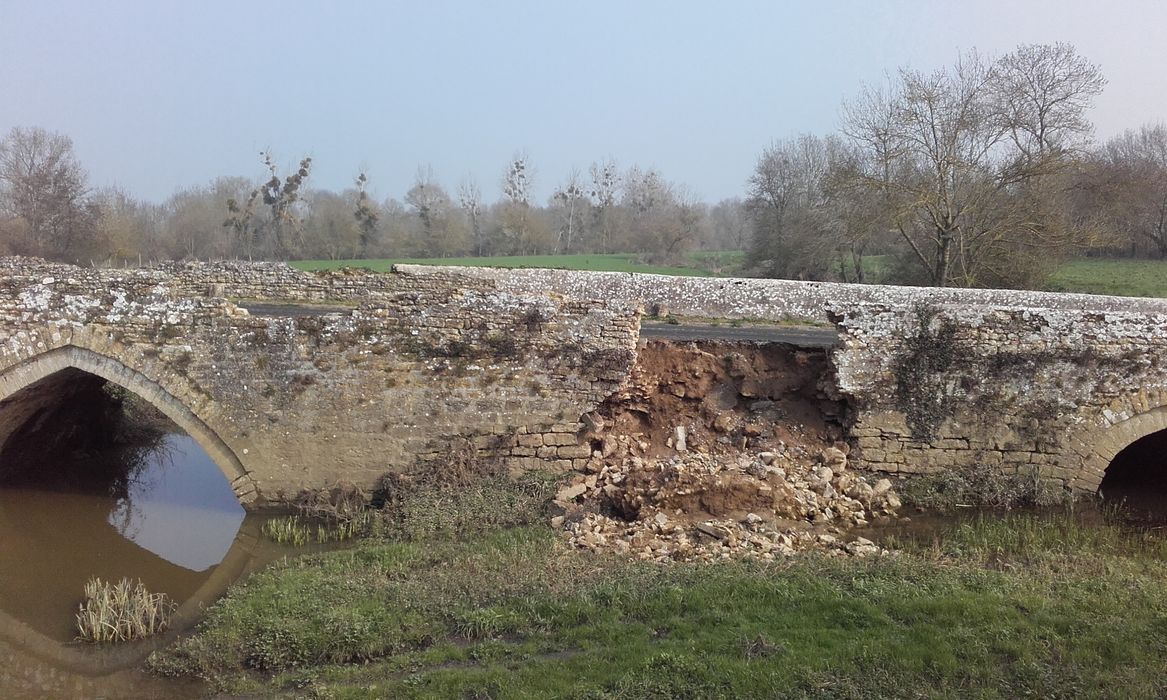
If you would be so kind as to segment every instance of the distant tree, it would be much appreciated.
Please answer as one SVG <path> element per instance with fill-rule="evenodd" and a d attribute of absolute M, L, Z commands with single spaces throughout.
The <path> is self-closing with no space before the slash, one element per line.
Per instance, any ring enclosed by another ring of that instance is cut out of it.
<path fill-rule="evenodd" d="M 367 194 L 368 179 L 365 173 L 361 171 L 355 181 L 356 189 L 354 197 L 354 203 L 353 216 L 356 221 L 359 232 L 359 257 L 366 257 L 370 247 L 373 243 L 377 232 L 379 217 L 375 204 Z"/>
<path fill-rule="evenodd" d="M 1162 259 L 1167 259 L 1167 125 L 1155 124 L 1128 131 L 1107 141 L 1096 158 L 1097 175 L 1094 186 L 1101 190 L 1100 207 L 1109 226 L 1126 240 L 1132 252 L 1145 250 Z"/>
<path fill-rule="evenodd" d="M 268 207 L 270 212 L 269 227 L 269 250 L 278 259 L 286 259 L 296 253 L 301 243 L 300 237 L 302 233 L 302 219 L 296 206 L 301 199 L 301 189 L 309 175 L 312 162 L 311 157 L 306 157 L 301 160 L 297 169 L 281 180 L 277 173 L 277 168 L 270 152 L 263 152 L 262 156 L 271 176 L 259 189 L 264 204 Z"/>
<path fill-rule="evenodd" d="M 259 243 L 259 235 L 260 227 L 257 217 L 256 205 L 260 198 L 259 189 L 253 189 L 244 201 L 236 196 L 227 197 L 226 204 L 228 215 L 222 223 L 223 227 L 231 232 L 232 243 L 231 247 L 235 254 L 245 257 L 250 261 L 254 259 Z M 192 239 L 191 248 L 193 252 L 194 247 Z"/>
<path fill-rule="evenodd" d="M 223 202 L 244 200 L 255 184 L 243 177 L 219 177 L 207 185 L 184 188 L 176 192 L 161 206 L 160 243 L 166 253 L 159 253 L 176 259 L 219 259 L 246 256 L 233 225 L 224 225 Z"/>
<path fill-rule="evenodd" d="M 624 174 L 622 192 L 620 203 L 623 215 L 622 228 L 628 237 L 623 246 L 626 250 L 640 252 L 653 262 L 678 262 L 683 254 L 700 237 L 705 217 L 704 208 L 696 202 L 686 190 L 668 181 L 654 168 L 643 169 L 634 165 Z"/>
<path fill-rule="evenodd" d="M 483 219 L 483 203 L 481 191 L 477 183 L 471 179 L 466 179 L 460 184 L 458 192 L 459 204 L 465 215 L 473 243 L 473 251 L 476 256 L 486 255 L 485 229 Z"/>
<path fill-rule="evenodd" d="M 105 246 L 106 255 L 116 261 L 146 261 L 167 257 L 166 245 L 162 239 L 159 207 L 137 201 L 121 188 L 109 187 L 92 193 L 91 200 L 100 212 L 99 223 L 99 237 Z"/>
<path fill-rule="evenodd" d="M 301 189 L 309 176 L 312 163 L 311 157 L 302 158 L 297 169 L 281 180 L 271 153 L 263 150 L 260 155 L 271 177 L 250 192 L 245 202 L 231 196 L 227 201 L 228 216 L 222 225 L 232 231 L 237 245 L 250 261 L 258 253 L 278 259 L 286 259 L 297 253 L 302 244 L 302 219 L 298 206 L 301 200 Z M 259 204 L 264 205 L 266 216 L 259 216 Z"/>
<path fill-rule="evenodd" d="M 621 184 L 618 166 L 612 159 L 598 162 L 593 162 L 589 168 L 590 183 L 587 193 L 591 206 L 592 217 L 593 247 L 597 247 L 602 254 L 610 251 L 613 225 L 613 212 L 618 200 Z"/>
<path fill-rule="evenodd" d="M 534 172 L 525 153 L 518 153 L 510 161 L 504 171 L 501 184 L 504 197 L 498 218 L 499 240 L 508 253 L 535 254 L 549 250 L 551 246 L 551 234 L 545 220 L 533 212 L 531 204 Z"/>
<path fill-rule="evenodd" d="M 835 242 L 833 238 L 825 184 L 831 171 L 832 140 L 810 135 L 803 135 L 791 140 L 773 144 L 763 152 L 749 181 L 747 207 L 752 225 L 751 256 L 754 267 L 769 276 L 806 279 L 822 279 L 833 273 Z"/>
<path fill-rule="evenodd" d="M 735 197 L 722 200 L 712 207 L 709 214 L 710 218 L 711 236 L 709 242 L 712 248 L 720 250 L 726 250 L 745 251 L 748 242 L 750 231 L 750 224 L 747 211 L 744 202 L 739 198 Z"/>
<path fill-rule="evenodd" d="M 379 236 L 370 254 L 373 257 L 402 257 L 414 254 L 416 250 L 416 233 L 417 217 L 404 202 L 389 196 L 380 205 Z"/>
<path fill-rule="evenodd" d="M 446 257 L 465 253 L 469 246 L 467 230 L 458 217 L 454 216 L 452 201 L 447 191 L 437 180 L 431 168 L 418 169 L 413 187 L 406 194 L 405 203 L 412 208 L 420 225 L 420 235 L 414 240 L 413 253 L 425 256 Z"/>
<path fill-rule="evenodd" d="M 3 230 L 15 238 L 7 243 L 14 252 L 44 256 L 52 259 L 76 262 L 105 256 L 104 244 L 99 240 L 100 209 L 88 198 L 87 176 L 74 155 L 72 141 L 66 136 L 35 127 L 30 128 L 14 127 L 0 142 L 0 219 L 8 219 Z"/>
<path fill-rule="evenodd" d="M 353 216 L 352 203 L 353 198 L 350 193 L 340 194 L 326 190 L 308 190 L 303 195 L 303 201 L 308 207 L 302 223 L 303 237 L 301 251 L 307 258 L 344 259 L 362 258 L 363 241 L 359 221 Z"/>
<path fill-rule="evenodd" d="M 551 198 L 551 203 L 559 209 L 556 250 L 566 253 L 572 252 L 574 239 L 578 234 L 582 224 L 581 220 L 585 201 L 580 175 L 578 169 L 572 169 L 566 181 L 556 189 Z"/>

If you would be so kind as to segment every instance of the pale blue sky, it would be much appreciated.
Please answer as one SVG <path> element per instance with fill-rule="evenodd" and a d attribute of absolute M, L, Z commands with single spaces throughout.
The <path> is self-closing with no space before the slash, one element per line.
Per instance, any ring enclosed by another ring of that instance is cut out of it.
<path fill-rule="evenodd" d="M 0 133 L 15 125 L 38 125 L 70 135 L 94 185 L 120 184 L 137 196 L 159 202 L 181 186 L 203 183 L 218 175 L 262 175 L 257 152 L 268 147 L 285 166 L 307 153 L 315 158 L 313 185 L 341 189 L 364 167 L 378 196 L 403 196 L 419 165 L 429 165 L 451 190 L 466 176 L 475 176 L 492 199 L 506 161 L 515 151 L 526 150 L 534 165 L 540 199 L 573 168 L 610 155 L 623 165 L 653 166 L 709 201 L 739 194 L 760 151 L 772 141 L 805 131 L 825 133 L 836 128 L 840 101 L 899 65 L 936 68 L 969 48 L 1000 54 L 1023 42 L 1069 41 L 1102 69 L 1111 82 L 1093 114 L 1100 137 L 1151 121 L 1167 121 L 1167 3 L 1161 0 L 962 2 L 934 0 L 807 2 L 385 2 L 98 1 L 0 0 Z"/>

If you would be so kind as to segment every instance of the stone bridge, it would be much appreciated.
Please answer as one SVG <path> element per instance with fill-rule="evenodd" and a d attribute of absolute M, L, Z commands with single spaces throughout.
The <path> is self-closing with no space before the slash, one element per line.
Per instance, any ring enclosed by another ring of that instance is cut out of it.
<path fill-rule="evenodd" d="M 835 325 L 841 339 L 831 353 L 831 390 L 848 408 L 842 421 L 858 465 L 901 474 L 984 466 L 1028 473 L 1076 491 L 1095 491 L 1114 457 L 1128 445 L 1167 428 L 1167 301 L 986 290 L 943 290 L 762 280 L 692 279 L 613 273 L 399 266 L 393 273 L 301 272 L 279 264 L 186 264 L 134 270 L 94 270 L 8 257 L 0 260 L 0 476 L 9 436 L 68 400 L 77 378 L 92 374 L 142 396 L 198 441 L 221 468 L 242 502 L 254 506 L 342 480 L 371 487 L 384 472 L 437 463 L 455 439 L 507 459 L 514 470 L 580 468 L 591 453 L 588 416 L 627 381 L 635 365 L 642 313 Z M 252 302 L 331 305 L 325 314 L 265 317 L 245 311 Z"/>

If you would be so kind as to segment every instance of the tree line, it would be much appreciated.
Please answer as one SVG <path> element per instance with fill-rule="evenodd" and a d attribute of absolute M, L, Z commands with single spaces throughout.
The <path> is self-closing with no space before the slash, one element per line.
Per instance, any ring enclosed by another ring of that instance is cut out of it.
<path fill-rule="evenodd" d="M 376 201 L 369 193 L 368 175 L 358 172 L 351 187 L 339 192 L 310 187 L 313 159 L 306 156 L 289 172 L 281 172 L 270 151 L 258 155 L 268 175 L 257 183 L 242 177 L 220 177 L 205 185 L 181 189 L 160 205 L 139 201 L 120 188 L 91 189 L 68 137 L 36 128 L 14 128 L 0 142 L 0 254 L 32 255 L 72 262 L 177 259 L 339 259 L 629 252 L 653 261 L 675 260 L 691 248 L 740 249 L 747 239 L 742 204 L 735 199 L 709 208 L 653 168 L 621 168 L 612 160 L 596 161 L 584 172 L 572 170 L 545 202 L 535 201 L 535 173 L 528 157 L 520 152 L 505 165 L 500 176 L 501 199 L 487 203 L 477 182 L 467 178 L 451 193 L 428 167 L 420 168 L 404 197 Z"/>
<path fill-rule="evenodd" d="M 374 199 L 366 173 L 356 173 L 352 185 L 341 192 L 312 187 L 312 157 L 283 172 L 270 151 L 257 156 L 267 175 L 256 181 L 232 176 L 177 191 L 163 203 L 141 202 L 119 188 L 92 188 L 67 136 L 35 128 L 14 128 L 0 140 L 0 254 L 24 254 L 74 262 L 177 259 L 337 259 L 633 252 L 652 262 L 678 261 L 689 249 L 746 250 L 747 273 L 780 277 L 863 282 L 878 271 L 880 281 L 947 286 L 1034 286 L 1064 257 L 1087 254 L 1167 258 L 1167 126 L 1142 126 L 1097 144 L 1087 114 L 1107 83 L 1100 69 L 1067 44 L 1024 45 L 995 59 L 969 51 L 952 65 L 929 71 L 903 68 L 843 103 L 840 130 L 828 135 L 806 134 L 774 143 L 760 155 L 743 196 L 707 205 L 654 168 L 622 167 L 609 158 L 567 173 L 544 202 L 533 195 L 537 175 L 528 156 L 519 152 L 499 170 L 500 198 L 487 203 L 477 182 L 468 178 L 449 190 L 430 168 L 418 168 L 412 186 L 399 198 Z"/>
<path fill-rule="evenodd" d="M 864 282 L 879 255 L 883 281 L 940 286 L 1023 287 L 1038 285 L 1057 263 L 1069 256 L 1095 254 L 1167 257 L 1167 128 L 1150 124 L 1095 144 L 1087 112 L 1107 83 L 1100 69 L 1078 54 L 1073 45 L 1024 45 L 995 60 L 970 51 L 950 66 L 930 71 L 904 68 L 842 104 L 842 129 L 826 136 L 803 135 L 774 144 L 763 152 L 750 179 L 747 205 L 751 226 L 751 257 L 764 275 Z"/>

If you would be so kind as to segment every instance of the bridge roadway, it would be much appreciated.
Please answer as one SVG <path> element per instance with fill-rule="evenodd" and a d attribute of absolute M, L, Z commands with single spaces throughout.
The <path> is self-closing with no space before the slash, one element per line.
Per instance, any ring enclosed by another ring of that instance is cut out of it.
<path fill-rule="evenodd" d="M 695 340 L 713 340 L 760 343 L 784 343 L 798 347 L 817 348 L 833 347 L 839 340 L 836 329 L 823 327 L 744 324 L 739 326 L 683 323 L 644 322 L 641 328 L 641 337 L 684 341 Z M 351 307 L 301 304 L 270 304 L 246 303 L 240 305 L 253 315 L 264 317 L 283 317 L 318 316 L 336 313 L 347 313 Z"/>

